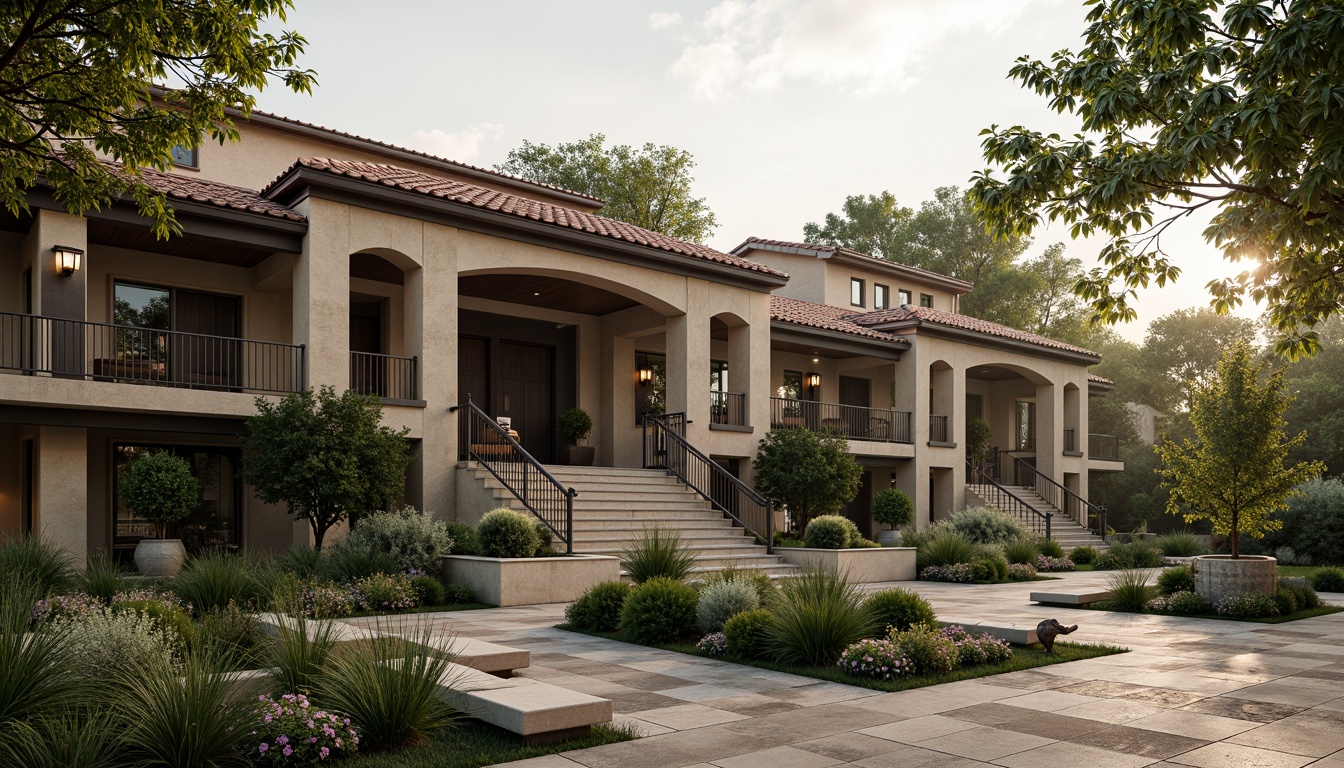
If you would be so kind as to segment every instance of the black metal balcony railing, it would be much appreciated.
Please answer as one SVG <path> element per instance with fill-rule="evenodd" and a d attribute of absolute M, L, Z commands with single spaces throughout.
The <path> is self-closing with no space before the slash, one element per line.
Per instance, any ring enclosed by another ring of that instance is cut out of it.
<path fill-rule="evenodd" d="M 1088 458 L 1115 461 L 1120 460 L 1119 453 L 1118 437 L 1113 435 L 1097 434 L 1089 434 L 1089 443 Z"/>
<path fill-rule="evenodd" d="M 0 370 L 59 377 L 148 384 L 169 387 L 283 393 L 305 389 L 304 346 L 290 344 L 10 313 L 0 313 Z"/>
<path fill-rule="evenodd" d="M 818 432 L 828 431 L 847 438 L 878 442 L 913 443 L 911 414 L 904 411 L 771 397 L 771 428 L 799 427 Z"/>
<path fill-rule="evenodd" d="M 710 416 L 712 425 L 747 426 L 746 411 L 746 393 L 730 392 L 711 390 L 711 407 Z"/>
<path fill-rule="evenodd" d="M 373 395 L 384 399 L 413 401 L 418 399 L 417 372 L 417 358 L 358 352 L 350 352 L 350 387 L 362 395 Z"/>
<path fill-rule="evenodd" d="M 949 417 L 945 415 L 935 415 L 931 414 L 929 417 L 929 442 L 934 443 L 947 443 L 951 442 L 950 437 Z"/>
<path fill-rule="evenodd" d="M 1063 428 L 1063 451 L 1066 453 L 1074 453 L 1078 452 L 1077 430 L 1074 428 Z"/>

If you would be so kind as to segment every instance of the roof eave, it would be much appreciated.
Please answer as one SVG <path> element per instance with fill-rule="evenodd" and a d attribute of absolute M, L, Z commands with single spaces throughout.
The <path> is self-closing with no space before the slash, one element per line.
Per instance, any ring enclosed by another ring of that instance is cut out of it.
<path fill-rule="evenodd" d="M 893 322 L 876 324 L 868 327 L 887 332 L 913 331 L 917 334 L 926 333 L 936 336 L 1038 356 L 1042 355 L 1067 362 L 1085 365 L 1093 365 L 1100 361 L 1100 356 L 1093 353 L 1084 353 L 991 334 L 948 326 L 922 319 L 908 319 Z"/>
<path fill-rule="evenodd" d="M 884 340 L 816 327 L 779 319 L 771 319 L 771 339 L 788 341 L 787 336 L 796 336 L 817 344 L 822 348 L 846 352 L 858 352 L 862 354 L 899 360 L 902 353 L 909 350 L 911 346 L 910 342 L 902 339 Z"/>

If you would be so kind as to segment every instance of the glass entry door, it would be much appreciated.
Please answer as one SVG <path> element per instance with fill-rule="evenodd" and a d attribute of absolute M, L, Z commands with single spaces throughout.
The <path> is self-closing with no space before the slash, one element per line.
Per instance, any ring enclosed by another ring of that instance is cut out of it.
<path fill-rule="evenodd" d="M 179 446 L 120 443 L 113 446 L 113 549 L 130 551 L 141 539 L 155 536 L 155 526 L 151 521 L 138 517 L 121 502 L 117 491 L 131 463 L 140 456 L 155 450 L 166 450 L 188 462 L 199 485 L 197 507 L 187 519 L 169 526 L 168 536 L 182 539 L 188 551 L 195 552 L 211 548 L 238 549 L 241 543 L 240 531 L 241 507 L 240 450 L 235 448 Z"/>

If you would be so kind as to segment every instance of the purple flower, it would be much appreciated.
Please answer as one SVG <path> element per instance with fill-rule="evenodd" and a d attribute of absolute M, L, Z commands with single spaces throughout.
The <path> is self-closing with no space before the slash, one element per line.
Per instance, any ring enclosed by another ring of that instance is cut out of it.
<path fill-rule="evenodd" d="M 293 752 L 292 748 L 286 745 L 283 750 L 283 755 L 287 757 L 292 756 Z"/>
<path fill-rule="evenodd" d="M 320 759 L 326 759 L 329 755 L 329 750 L 326 746 L 319 749 L 319 755 Z"/>
<path fill-rule="evenodd" d="M 269 750 L 269 744 L 264 742 L 259 745 L 259 753 L 263 755 Z"/>

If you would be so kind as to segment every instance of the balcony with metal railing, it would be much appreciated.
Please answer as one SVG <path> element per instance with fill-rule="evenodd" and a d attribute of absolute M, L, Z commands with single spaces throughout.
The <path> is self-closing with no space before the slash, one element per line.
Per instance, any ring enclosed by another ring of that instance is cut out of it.
<path fill-rule="evenodd" d="M 710 394 L 711 398 L 710 421 L 711 427 L 729 428 L 734 427 L 747 427 L 746 393 L 711 390 Z"/>
<path fill-rule="evenodd" d="M 350 356 L 350 387 L 361 394 L 377 396 L 387 404 L 420 404 L 417 379 L 418 358 L 351 351 Z"/>
<path fill-rule="evenodd" d="M 930 414 L 929 419 L 929 438 L 928 442 L 932 445 L 950 445 L 952 442 L 951 438 L 950 419 L 948 415 L 940 415 Z"/>
<path fill-rule="evenodd" d="M 1118 437 L 1113 435 L 1097 434 L 1089 434 L 1088 455 L 1089 459 L 1108 461 L 1120 461 Z"/>
<path fill-rule="evenodd" d="M 771 428 L 801 427 L 817 432 L 830 432 L 849 439 L 888 443 L 913 443 L 911 414 L 904 411 L 801 400 L 789 398 L 771 397 Z"/>

